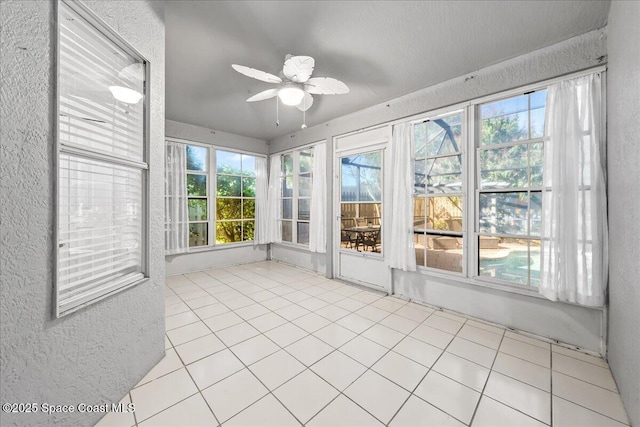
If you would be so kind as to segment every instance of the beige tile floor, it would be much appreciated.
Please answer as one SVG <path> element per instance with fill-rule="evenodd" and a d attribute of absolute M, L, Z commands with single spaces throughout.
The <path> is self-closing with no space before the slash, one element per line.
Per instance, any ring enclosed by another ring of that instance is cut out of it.
<path fill-rule="evenodd" d="M 170 277 L 166 278 L 166 356 L 122 401 L 136 404 L 135 414 L 108 414 L 98 426 L 379 426 L 555 426 L 622 426 L 630 424 L 606 361 L 599 358 L 519 334 L 508 329 L 334 281 L 308 271 L 274 262 L 262 262 Z"/>

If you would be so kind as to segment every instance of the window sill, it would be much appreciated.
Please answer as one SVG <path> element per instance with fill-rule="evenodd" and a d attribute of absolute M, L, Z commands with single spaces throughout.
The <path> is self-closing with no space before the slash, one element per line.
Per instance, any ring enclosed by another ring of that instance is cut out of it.
<path fill-rule="evenodd" d="M 249 247 L 258 246 L 267 246 L 260 244 L 255 244 L 252 242 L 242 242 L 240 243 L 234 243 L 222 245 L 212 246 L 204 246 L 191 248 L 186 251 L 187 252 L 169 254 L 165 254 L 165 257 L 169 257 L 182 256 L 191 254 L 195 254 L 205 252 L 225 250 L 235 248 Z"/>

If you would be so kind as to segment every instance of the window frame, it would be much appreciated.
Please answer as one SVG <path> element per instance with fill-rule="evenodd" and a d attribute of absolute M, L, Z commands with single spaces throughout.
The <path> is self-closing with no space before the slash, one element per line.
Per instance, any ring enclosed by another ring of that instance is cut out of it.
<path fill-rule="evenodd" d="M 538 186 L 531 185 L 531 175 L 532 165 L 530 161 L 529 149 L 536 144 L 541 144 L 544 154 L 544 145 L 548 139 L 545 135 L 544 126 L 541 136 L 531 137 L 531 94 L 548 90 L 549 84 L 537 88 L 506 96 L 498 96 L 493 99 L 482 102 L 474 103 L 472 106 L 475 119 L 475 139 L 469 143 L 473 143 L 476 167 L 474 175 L 474 191 L 475 195 L 474 216 L 474 244 L 476 248 L 473 264 L 473 270 L 474 278 L 510 287 L 518 287 L 532 290 L 537 292 L 538 286 L 531 285 L 531 269 L 529 268 L 527 274 L 527 284 L 523 284 L 499 279 L 480 274 L 480 249 L 479 240 L 481 236 L 485 236 L 512 239 L 527 240 L 527 249 L 530 257 L 531 241 L 539 241 L 542 250 L 542 237 L 539 233 L 537 236 L 531 232 L 531 205 L 532 197 L 536 192 L 539 196 L 541 205 L 541 216 L 543 211 L 542 201 L 545 190 L 542 184 Z M 482 145 L 481 130 L 482 126 L 481 109 L 485 104 L 513 99 L 527 94 L 527 129 L 529 134 L 528 138 L 497 143 Z M 502 233 L 488 233 L 480 230 L 480 200 L 482 194 L 507 194 L 526 193 L 528 199 L 527 206 L 527 214 L 528 218 L 526 234 Z M 527 185 L 502 188 L 481 188 L 482 182 L 481 153 L 485 151 L 515 147 L 518 146 L 527 146 Z M 546 99 L 545 101 L 545 116 L 546 114 Z"/>
<path fill-rule="evenodd" d="M 436 193 L 430 194 L 426 191 L 422 194 L 413 193 L 414 209 L 415 214 L 415 202 L 419 197 L 425 200 L 425 221 L 428 213 L 428 199 L 436 197 L 460 197 L 462 204 L 462 231 L 458 232 L 450 231 L 439 232 L 434 229 L 419 229 L 413 227 L 414 237 L 418 229 L 420 233 L 426 239 L 428 235 L 439 234 L 443 236 L 459 237 L 463 239 L 462 248 L 462 271 L 458 272 L 427 266 L 427 247 L 424 248 L 425 265 L 416 264 L 418 270 L 443 274 L 453 277 L 468 277 L 469 266 L 468 257 L 469 247 L 468 240 L 469 232 L 468 228 L 469 224 L 467 214 L 469 210 L 468 199 L 468 179 L 469 175 L 468 146 L 469 131 L 468 108 L 462 108 L 456 107 L 437 111 L 433 114 L 427 114 L 412 122 L 413 126 L 411 137 L 415 139 L 415 126 L 430 121 L 453 116 L 457 114 L 461 114 L 461 130 L 460 145 L 458 153 L 431 156 L 427 155 L 418 158 L 415 149 L 412 155 L 412 161 L 424 160 L 425 164 L 431 159 L 445 158 L 457 155 L 461 156 L 461 191 L 448 193 Z"/>
<path fill-rule="evenodd" d="M 214 161 L 212 165 L 216 165 L 215 172 L 213 169 L 210 173 L 215 174 L 215 198 L 214 231 L 214 236 L 213 245 L 219 247 L 233 245 L 240 243 L 246 243 L 253 244 L 255 238 L 250 240 L 244 240 L 244 223 L 250 222 L 254 222 L 254 234 L 256 221 L 255 212 L 255 208 L 256 196 L 254 192 L 254 197 L 244 196 L 244 179 L 248 176 L 243 174 L 242 165 L 242 156 L 249 156 L 257 158 L 254 154 L 250 154 L 234 150 L 216 148 L 214 154 Z M 240 222 L 243 231 L 242 235 L 243 241 L 235 242 L 217 244 L 217 225 L 221 222 Z M 218 151 L 230 153 L 240 154 L 241 158 L 241 170 L 239 175 L 220 173 L 217 170 Z M 218 218 L 217 209 L 218 199 L 227 200 L 240 200 L 241 218 L 223 219 Z M 240 196 L 218 196 L 218 176 L 236 177 L 240 180 Z M 254 200 L 254 214 L 253 218 L 244 218 L 244 200 Z M 257 174 L 254 174 L 251 178 L 256 182 Z"/>
<path fill-rule="evenodd" d="M 596 73 L 602 73 L 602 99 L 606 100 L 606 66 L 598 66 L 584 70 L 502 91 L 449 106 L 432 110 L 387 123 L 391 126 L 396 124 L 409 122 L 414 123 L 420 122 L 430 117 L 435 117 L 449 114 L 455 110 L 464 109 L 466 114 L 466 138 L 463 143 L 465 147 L 464 152 L 469 155 L 464 156 L 466 179 L 466 196 L 463 200 L 466 211 L 463 215 L 463 230 L 466 235 L 464 240 L 463 273 L 458 273 L 421 266 L 417 266 L 416 272 L 425 276 L 448 280 L 475 286 L 544 299 L 539 293 L 537 287 L 492 279 L 478 274 L 479 262 L 478 227 L 476 223 L 476 218 L 479 207 L 479 199 L 476 186 L 479 181 L 480 167 L 479 160 L 476 150 L 476 141 L 480 142 L 478 133 L 479 111 L 478 105 L 512 97 L 535 91 L 545 90 L 552 85 L 570 79 Z M 600 122 L 601 140 L 605 140 L 606 134 L 606 106 L 603 101 L 601 108 Z M 550 188 L 540 187 L 540 196 L 544 199 L 544 193 Z M 540 238 L 541 246 L 545 239 Z"/>
<path fill-rule="evenodd" d="M 188 248 L 193 247 L 190 245 L 191 239 L 191 224 L 207 224 L 207 245 L 194 245 L 193 248 L 205 247 L 208 246 L 211 239 L 211 234 L 212 232 L 210 224 L 212 212 L 211 201 L 212 192 L 211 179 L 210 175 L 212 162 L 211 161 L 212 152 L 209 148 L 194 144 L 185 144 L 185 149 L 188 149 L 189 146 L 202 148 L 206 149 L 206 171 L 189 170 L 187 161 L 185 182 L 188 190 L 188 175 L 205 176 L 206 196 L 190 196 L 187 189 L 187 211 L 189 211 L 189 201 L 192 199 L 196 199 L 206 200 L 207 204 L 207 220 L 192 220 L 188 217 L 188 231 L 189 233 Z"/>
<path fill-rule="evenodd" d="M 69 0 L 61 0 L 54 3 L 55 25 L 55 67 L 54 144 L 53 167 L 55 174 L 53 194 L 55 208 L 53 237 L 54 247 L 53 256 L 54 268 L 52 316 L 58 318 L 68 315 L 116 294 L 148 281 L 150 260 L 149 243 L 150 230 L 149 171 L 150 135 L 150 88 L 151 66 L 150 61 L 83 3 Z M 59 267 L 60 215 L 59 207 L 60 199 L 60 154 L 81 156 L 90 160 L 100 161 L 116 166 L 123 166 L 139 170 L 141 174 L 140 191 L 141 224 L 140 237 L 141 250 L 140 261 L 140 279 L 114 287 L 114 280 L 100 286 L 92 296 L 86 296 L 78 303 L 65 310 L 61 308 Z M 142 139 L 141 143 L 142 153 L 141 161 L 126 159 L 123 155 L 109 154 L 95 149 L 84 147 L 72 143 L 62 144 L 60 137 L 61 89 L 61 74 L 62 64 L 60 51 L 61 43 L 61 31 L 62 7 L 67 7 L 71 12 L 80 16 L 95 32 L 96 36 L 104 38 L 144 65 L 144 74 L 142 108 Z"/>
<path fill-rule="evenodd" d="M 313 188 L 313 161 L 315 153 L 314 149 L 316 144 L 314 143 L 278 153 L 271 154 L 280 156 L 281 162 L 280 181 L 281 185 L 279 201 L 281 205 L 281 218 L 278 220 L 281 231 L 285 221 L 291 223 L 291 241 L 282 239 L 282 244 L 289 245 L 293 245 L 297 247 L 308 247 L 309 243 L 298 243 L 298 224 L 303 223 L 310 224 L 310 219 L 299 219 L 299 203 L 301 199 L 309 201 L 309 206 L 311 206 L 312 194 L 308 196 L 300 196 L 300 176 L 308 174 L 311 180 L 311 188 Z M 300 161 L 301 151 L 312 150 L 311 161 L 311 169 L 307 172 L 301 172 L 300 165 Z M 287 177 L 292 177 L 292 197 L 284 196 L 285 183 Z M 286 175 L 284 157 L 288 155 L 292 156 L 292 173 Z M 284 218 L 284 200 L 290 200 L 292 212 L 291 218 Z"/>
<path fill-rule="evenodd" d="M 202 147 L 208 149 L 208 162 L 206 175 L 208 184 L 207 193 L 208 219 L 207 221 L 208 245 L 188 246 L 187 251 L 181 254 L 170 254 L 165 256 L 170 256 L 179 255 L 217 250 L 221 250 L 232 247 L 253 246 L 255 240 L 228 243 L 224 244 L 216 244 L 215 239 L 217 216 L 217 170 L 216 165 L 217 155 L 217 151 L 229 152 L 251 156 L 257 158 L 264 158 L 268 159 L 268 155 L 259 153 L 196 141 L 180 138 L 165 136 L 164 141 L 168 140 L 190 146 Z M 187 170 L 186 174 L 190 174 L 189 170 Z M 245 199 L 241 195 L 239 198 Z M 245 221 L 241 218 L 240 221 Z"/>

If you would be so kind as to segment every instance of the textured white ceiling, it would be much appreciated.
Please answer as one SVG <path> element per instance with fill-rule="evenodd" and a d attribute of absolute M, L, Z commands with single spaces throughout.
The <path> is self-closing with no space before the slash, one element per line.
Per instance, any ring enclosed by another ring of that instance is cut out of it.
<path fill-rule="evenodd" d="M 273 86 L 238 74 L 230 66 L 234 62 L 278 75 L 287 53 L 313 56 L 317 62 L 313 77 L 328 76 L 343 80 L 352 91 L 346 96 L 315 96 L 315 103 L 307 112 L 307 125 L 312 126 L 482 68 L 604 26 L 608 15 L 609 1 L 279 1 L 183 1 L 166 2 L 166 118 L 237 134 L 268 140 L 298 130 L 302 122 L 302 113 L 294 107 L 280 107 L 280 127 L 275 126 L 275 99 L 246 104 L 247 97 Z"/>

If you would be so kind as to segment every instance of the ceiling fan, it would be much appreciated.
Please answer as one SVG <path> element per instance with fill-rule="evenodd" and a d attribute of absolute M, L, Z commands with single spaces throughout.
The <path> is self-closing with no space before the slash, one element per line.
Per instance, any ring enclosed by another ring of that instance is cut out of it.
<path fill-rule="evenodd" d="M 277 96 L 286 105 L 295 106 L 303 112 L 309 109 L 313 103 L 313 95 L 337 95 L 350 93 L 346 84 L 336 79 L 328 77 L 311 77 L 315 64 L 314 58 L 307 56 L 299 56 L 287 55 L 280 76 L 275 75 L 242 65 L 232 64 L 232 68 L 238 72 L 249 77 L 266 82 L 277 84 L 276 88 L 268 89 L 248 98 L 246 102 L 252 102 L 266 100 Z"/>

